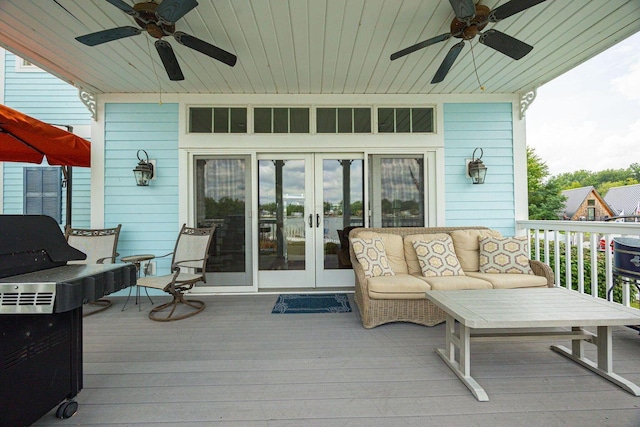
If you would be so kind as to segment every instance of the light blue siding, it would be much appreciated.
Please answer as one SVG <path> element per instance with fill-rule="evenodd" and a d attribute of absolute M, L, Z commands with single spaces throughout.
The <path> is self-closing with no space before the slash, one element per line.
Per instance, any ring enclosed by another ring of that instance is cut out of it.
<path fill-rule="evenodd" d="M 512 103 L 475 103 L 473 104 L 444 104 L 445 171 L 445 213 L 447 226 L 481 225 L 496 229 L 508 237 L 515 234 L 515 211 L 514 186 Z M 485 185 L 473 185 L 465 175 L 465 159 L 470 159 L 476 146 L 484 150 L 482 161 L 488 169 Z"/>
<path fill-rule="evenodd" d="M 105 185 L 104 189 L 105 227 L 110 227 L 122 224 L 118 250 L 121 256 L 146 253 L 162 255 L 173 251 L 180 226 L 178 215 L 179 194 L 178 187 L 178 104 L 151 104 L 145 103 L 129 104 L 111 103 L 105 105 Z M 150 159 L 156 162 L 156 179 L 147 187 L 136 186 L 132 171 L 138 163 L 137 152 L 140 148 L 146 150 Z M 157 274 L 168 274 L 170 270 L 171 256 L 157 259 Z M 119 293 L 127 295 L 128 289 Z"/>
<path fill-rule="evenodd" d="M 85 125 L 91 125 L 91 115 L 79 98 L 77 89 L 55 77 L 45 72 L 16 72 L 16 65 L 17 57 L 10 52 L 6 52 L 4 65 L 5 69 L 5 105 L 47 123 L 72 126 Z M 72 220 L 72 226 L 80 228 L 90 227 L 90 169 L 75 167 L 72 172 Z M 23 170 L 24 166 L 33 167 L 38 165 L 19 163 L 5 163 L 3 175 L 4 183 L 3 214 L 23 214 Z M 62 190 L 62 223 L 66 217 L 66 188 Z"/>

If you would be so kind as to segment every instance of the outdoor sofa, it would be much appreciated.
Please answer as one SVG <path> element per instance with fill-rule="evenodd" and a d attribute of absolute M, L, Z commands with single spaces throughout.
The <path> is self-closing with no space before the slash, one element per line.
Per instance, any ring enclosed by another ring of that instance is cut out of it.
<path fill-rule="evenodd" d="M 390 322 L 411 322 L 428 326 L 439 324 L 445 320 L 445 313 L 425 297 L 426 290 L 522 288 L 554 287 L 554 274 L 549 265 L 528 258 L 528 240 L 524 238 L 503 238 L 499 232 L 485 227 L 400 227 L 395 228 L 355 228 L 349 234 L 349 252 L 355 276 L 355 301 L 365 328 L 371 328 Z M 496 265 L 489 251 L 494 246 L 499 245 L 498 256 L 507 243 L 514 246 L 521 245 L 520 264 L 514 269 L 509 265 Z M 377 265 L 377 260 L 372 261 L 366 257 L 372 254 L 376 258 L 386 258 L 386 265 Z"/>

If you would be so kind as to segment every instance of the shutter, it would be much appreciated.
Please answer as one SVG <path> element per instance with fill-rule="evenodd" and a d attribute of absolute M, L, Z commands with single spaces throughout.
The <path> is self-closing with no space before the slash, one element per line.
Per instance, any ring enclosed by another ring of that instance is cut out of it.
<path fill-rule="evenodd" d="M 47 215 L 52 217 L 59 223 L 61 223 L 61 198 L 62 194 L 61 183 L 61 169 L 56 167 L 43 167 L 35 168 L 25 168 L 24 177 L 24 186 L 25 190 L 24 199 L 24 213 L 34 215 Z"/>

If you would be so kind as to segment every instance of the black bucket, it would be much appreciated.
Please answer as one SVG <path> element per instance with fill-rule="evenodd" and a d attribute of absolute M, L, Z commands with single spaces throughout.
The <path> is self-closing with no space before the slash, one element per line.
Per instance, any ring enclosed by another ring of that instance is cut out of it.
<path fill-rule="evenodd" d="M 614 256 L 613 273 L 617 275 L 627 277 L 633 279 L 640 280 L 640 239 L 636 238 L 622 237 L 617 237 L 613 239 Z"/>

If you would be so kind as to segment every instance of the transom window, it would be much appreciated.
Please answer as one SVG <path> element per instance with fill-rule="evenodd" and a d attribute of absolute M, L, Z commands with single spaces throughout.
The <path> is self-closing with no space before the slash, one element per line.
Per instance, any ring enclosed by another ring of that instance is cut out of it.
<path fill-rule="evenodd" d="M 317 108 L 316 115 L 317 133 L 371 133 L 371 108 Z"/>
<path fill-rule="evenodd" d="M 433 108 L 378 108 L 378 133 L 430 133 L 434 132 L 433 117 Z"/>
<path fill-rule="evenodd" d="M 254 133 L 309 133 L 309 108 L 254 108 Z"/>
<path fill-rule="evenodd" d="M 227 133 L 248 134 L 248 107 L 190 107 L 188 114 L 188 133 Z M 316 121 L 315 132 L 321 134 L 351 134 L 376 132 L 372 126 L 373 119 L 371 107 L 315 107 Z M 253 107 L 253 133 L 260 134 L 287 133 L 310 134 L 310 107 Z M 377 133 L 434 133 L 434 107 L 382 107 L 377 109 Z"/>
<path fill-rule="evenodd" d="M 189 109 L 189 132 L 194 133 L 247 133 L 247 108 L 213 107 L 194 107 Z"/>

